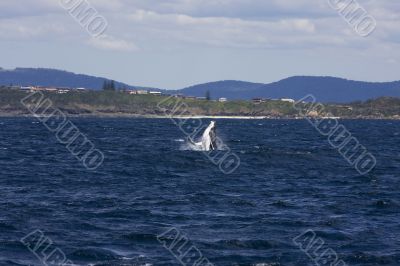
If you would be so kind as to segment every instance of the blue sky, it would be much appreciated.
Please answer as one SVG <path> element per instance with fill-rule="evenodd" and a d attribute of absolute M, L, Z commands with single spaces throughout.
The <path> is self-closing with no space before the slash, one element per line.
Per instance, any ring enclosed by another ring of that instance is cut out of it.
<path fill-rule="evenodd" d="M 73 0 L 14 0 L 0 2 L 0 66 L 4 68 L 27 67 L 50 67 L 74 72 L 107 77 L 134 85 L 174 89 L 204 82 L 231 79 L 258 82 L 272 82 L 293 75 L 327 75 L 367 81 L 382 81 L 399 80 L 400 56 L 400 0 L 357 0 L 377 22 L 376 30 L 368 37 L 359 36 L 326 0 L 112 0 L 87 0 L 108 22 L 108 27 L 102 36 L 93 39 L 61 6 L 60 1 L 77 1 Z"/>

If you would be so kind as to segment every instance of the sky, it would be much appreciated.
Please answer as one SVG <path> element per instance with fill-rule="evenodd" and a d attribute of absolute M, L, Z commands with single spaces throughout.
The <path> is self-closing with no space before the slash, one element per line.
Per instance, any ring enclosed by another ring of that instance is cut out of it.
<path fill-rule="evenodd" d="M 387 81 L 400 80 L 400 0 L 358 0 L 359 5 L 376 21 L 376 29 L 367 37 L 361 37 L 331 4 L 334 2 L 347 0 L 159 0 L 0 0 L 0 67 L 10 69 L 17 67 L 39 67 L 60 69 L 74 72 L 105 77 L 138 86 L 146 86 L 167 89 L 177 89 L 196 84 L 220 80 L 240 80 L 269 83 L 294 75 L 332 76 L 365 81 Z M 92 7 L 108 24 L 100 36 L 91 35 L 69 10 L 67 5 L 87 1 L 86 5 Z"/>

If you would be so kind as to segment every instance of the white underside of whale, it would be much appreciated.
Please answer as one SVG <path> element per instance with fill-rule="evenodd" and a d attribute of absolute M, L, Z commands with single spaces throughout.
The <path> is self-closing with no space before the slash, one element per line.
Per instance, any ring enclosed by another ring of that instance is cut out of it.
<path fill-rule="evenodd" d="M 198 142 L 194 143 L 195 145 L 203 151 L 209 151 L 216 148 L 213 146 L 210 133 L 211 133 L 211 130 L 213 130 L 215 126 L 215 122 L 211 122 L 210 124 L 204 132 L 202 136 L 201 142 Z"/>

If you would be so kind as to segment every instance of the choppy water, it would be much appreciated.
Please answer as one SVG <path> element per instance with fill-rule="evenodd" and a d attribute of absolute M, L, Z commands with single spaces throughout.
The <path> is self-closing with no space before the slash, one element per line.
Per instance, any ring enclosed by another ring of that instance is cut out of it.
<path fill-rule="evenodd" d="M 223 140 L 241 158 L 241 166 L 234 174 L 225 175 L 199 152 L 181 149 L 183 136 L 177 127 L 168 120 L 126 119 L 72 119 L 75 123 L 106 156 L 104 164 L 95 171 L 87 171 L 35 118 L 0 118 L 0 265 L 41 265 L 39 261 L 19 240 L 27 234 L 39 228 L 53 241 L 53 246 L 62 250 L 71 261 L 78 265 L 179 265 L 178 261 L 157 241 L 157 236 L 171 227 L 178 228 L 214 265 L 316 265 L 291 240 L 308 229 L 314 230 L 318 237 L 324 240 L 326 248 L 332 248 L 347 265 L 400 265 L 400 155 L 399 151 L 400 121 L 343 121 L 345 125 L 379 160 L 376 169 L 366 176 L 361 176 L 305 121 L 265 120 L 218 120 L 218 131 Z"/>

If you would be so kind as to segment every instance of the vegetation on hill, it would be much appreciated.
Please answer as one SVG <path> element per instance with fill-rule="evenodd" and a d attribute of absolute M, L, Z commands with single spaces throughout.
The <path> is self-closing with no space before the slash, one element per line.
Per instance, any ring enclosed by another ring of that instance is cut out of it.
<path fill-rule="evenodd" d="M 158 106 L 159 102 L 167 100 L 167 96 L 141 95 L 132 95 L 117 91 L 107 90 L 103 91 L 87 91 L 83 92 L 75 91 L 63 94 L 44 92 L 44 96 L 51 100 L 53 106 L 70 115 L 153 115 L 162 116 L 166 114 Z M 292 103 L 272 100 L 257 104 L 250 101 L 232 101 L 224 102 L 190 99 L 180 99 L 178 100 L 183 102 L 187 110 L 186 114 L 196 115 L 219 116 L 263 116 L 273 118 L 293 118 L 300 117 L 299 111 L 294 107 Z M 379 98 L 375 100 L 370 100 L 363 102 L 356 102 L 345 105 L 334 104 L 324 105 L 325 109 L 317 116 L 332 116 L 346 118 L 400 118 L 400 98 Z M 4 88 L 0 90 L 0 113 L 4 115 L 28 115 L 29 111 L 20 101 L 29 94 L 18 90 L 12 90 Z M 308 113 L 309 104 L 301 104 L 304 113 Z M 170 99 L 171 103 L 176 102 L 178 99 Z"/>
<path fill-rule="evenodd" d="M 0 85 L 7 86 L 11 85 L 24 86 L 31 86 L 35 85 L 39 86 L 58 87 L 80 88 L 84 88 L 96 90 L 102 90 L 104 83 L 107 79 L 102 77 L 98 77 L 74 73 L 55 69 L 39 68 L 15 68 L 17 69 L 10 70 L 0 69 Z M 120 82 L 115 81 L 115 88 L 124 88 L 147 89 L 137 86 L 133 86 Z"/>
<path fill-rule="evenodd" d="M 325 103 L 330 102 L 345 103 L 358 100 L 366 100 L 385 96 L 396 97 L 400 97 L 400 81 L 388 82 L 368 82 L 348 80 L 340 78 L 315 76 L 296 76 L 268 84 L 229 80 L 200 84 L 171 92 L 165 90 L 159 89 L 142 88 L 137 86 L 132 86 L 116 81 L 114 85 L 116 90 L 126 88 L 133 89 L 159 91 L 166 93 L 174 93 L 189 96 L 204 97 L 209 92 L 214 100 L 223 97 L 233 100 L 250 100 L 254 98 L 270 98 L 275 99 L 284 98 L 301 99 L 304 95 L 313 94 L 321 102 Z M 18 86 L 38 86 L 57 87 L 84 88 L 98 90 L 104 89 L 104 82 L 108 80 L 107 78 L 84 75 L 52 69 L 34 68 L 19 68 L 12 70 L 8 70 L 0 69 L 0 85 L 8 86 L 11 84 Z"/>
<path fill-rule="evenodd" d="M 268 84 L 264 84 L 238 81 L 221 81 L 197 85 L 186 88 L 179 92 L 185 95 L 203 96 L 208 89 L 215 98 L 224 97 L 231 99 L 236 99 L 249 100 L 253 98 L 269 98 L 276 99 L 285 98 L 300 99 L 309 94 L 313 95 L 320 101 L 325 103 L 329 102 L 344 103 L 359 100 L 366 100 L 383 96 L 400 97 L 400 81 L 388 82 L 368 82 L 348 80 L 340 78 L 331 77 L 305 76 L 296 76 Z"/>

